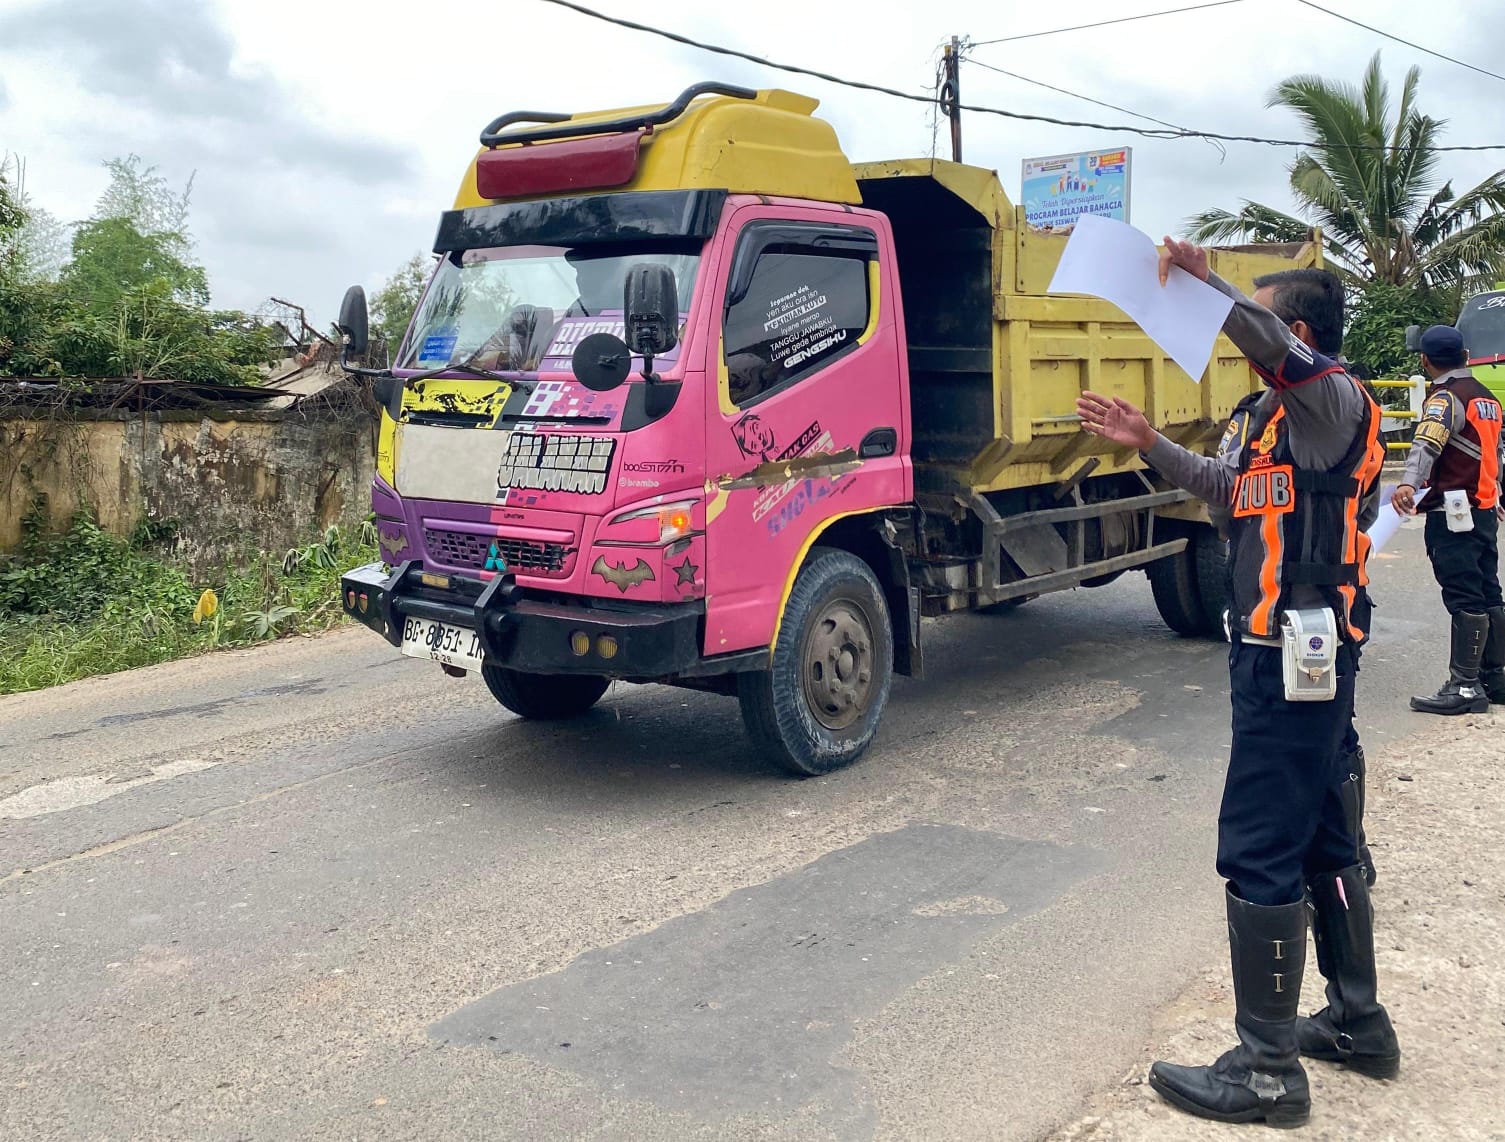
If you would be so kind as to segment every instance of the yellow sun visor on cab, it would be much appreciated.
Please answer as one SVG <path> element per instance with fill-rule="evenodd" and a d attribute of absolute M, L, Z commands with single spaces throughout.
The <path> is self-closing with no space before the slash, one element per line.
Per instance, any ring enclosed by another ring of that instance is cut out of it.
<path fill-rule="evenodd" d="M 614 191 L 710 189 L 853 204 L 862 201 L 853 172 L 831 125 L 813 116 L 819 100 L 778 89 L 754 90 L 706 82 L 690 88 L 669 105 L 565 115 L 519 112 L 495 119 L 481 135 L 483 147 L 467 169 L 455 201 L 456 209 L 513 201 Z"/>

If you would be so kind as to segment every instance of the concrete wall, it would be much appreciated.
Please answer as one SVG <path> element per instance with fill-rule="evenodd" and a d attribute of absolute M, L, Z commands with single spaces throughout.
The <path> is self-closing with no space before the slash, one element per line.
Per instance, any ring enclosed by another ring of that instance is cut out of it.
<path fill-rule="evenodd" d="M 359 413 L 314 415 L 295 411 L 250 411 L 208 415 L 197 412 L 101 413 L 84 410 L 26 419 L 0 419 L 0 552 L 20 545 L 22 516 L 43 496 L 50 528 L 60 531 L 82 505 L 94 508 L 106 530 L 126 536 L 142 518 L 177 521 L 182 528 L 178 554 L 196 570 L 207 570 L 255 549 L 279 553 L 332 523 L 357 521 L 369 511 L 369 488 L 373 476 L 374 424 Z"/>

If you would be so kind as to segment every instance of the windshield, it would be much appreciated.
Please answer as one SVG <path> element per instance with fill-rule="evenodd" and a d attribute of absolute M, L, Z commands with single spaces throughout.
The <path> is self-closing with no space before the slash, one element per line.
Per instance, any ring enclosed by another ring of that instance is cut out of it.
<path fill-rule="evenodd" d="M 592 332 L 623 333 L 623 289 L 629 268 L 651 262 L 669 266 L 675 273 L 681 317 L 687 315 L 700 259 L 700 243 L 694 240 L 626 245 L 518 246 L 455 252 L 442 260 L 415 319 L 397 368 L 429 370 L 460 364 L 497 371 L 536 372 L 542 367 L 567 370 L 575 342 Z"/>
<path fill-rule="evenodd" d="M 1456 326 L 1464 337 L 1469 359 L 1494 358 L 1505 354 L 1505 292 L 1495 292 L 1470 299 L 1465 305 Z"/>

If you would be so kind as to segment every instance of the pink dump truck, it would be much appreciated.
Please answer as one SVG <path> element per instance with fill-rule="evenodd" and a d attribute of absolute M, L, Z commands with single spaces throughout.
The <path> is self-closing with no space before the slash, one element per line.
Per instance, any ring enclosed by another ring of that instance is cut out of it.
<path fill-rule="evenodd" d="M 771 758 L 798 774 L 820 774 L 855 760 L 874 738 L 895 673 L 922 673 L 922 619 L 959 610 L 1006 607 L 1049 591 L 1101 585 L 1134 568 L 1148 571 L 1161 614 L 1180 634 L 1216 634 L 1223 605 L 1225 550 L 1200 504 L 1159 481 L 1137 457 L 1078 431 L 1073 405 L 1083 387 L 1132 398 L 1172 440 L 1211 450 L 1233 405 L 1258 382 L 1226 340 L 1198 385 L 1118 310 L 1098 300 L 1045 293 L 1065 239 L 1030 232 L 991 170 L 931 160 L 851 164 L 811 98 L 702 83 L 666 106 L 572 115 L 514 112 L 492 122 L 435 239 L 436 269 L 391 369 L 368 369 L 383 407 L 373 499 L 382 560 L 343 577 L 344 608 L 399 649 L 456 673 L 478 671 L 500 703 L 527 719 L 581 715 L 619 678 L 737 695 L 751 738 Z M 1217 271 L 1233 282 L 1318 259 L 1308 247 L 1215 252 Z M 340 317 L 350 350 L 366 349 L 365 297 L 353 287 Z"/>

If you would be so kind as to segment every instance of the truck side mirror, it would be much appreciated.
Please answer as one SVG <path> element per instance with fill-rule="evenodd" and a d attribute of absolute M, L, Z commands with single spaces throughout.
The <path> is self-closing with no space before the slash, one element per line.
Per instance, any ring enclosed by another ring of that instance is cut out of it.
<path fill-rule="evenodd" d="M 669 266 L 656 263 L 634 265 L 627 273 L 624 286 L 624 308 L 627 344 L 633 352 L 645 358 L 645 371 L 651 368 L 651 358 L 670 352 L 678 343 L 679 310 L 677 284 L 673 270 Z"/>
<path fill-rule="evenodd" d="M 1420 325 L 1409 325 L 1405 331 L 1405 348 L 1408 352 L 1417 353 L 1421 351 L 1420 337 L 1422 331 Z"/>
<path fill-rule="evenodd" d="M 369 343 L 369 321 L 366 297 L 361 285 L 353 285 L 346 292 L 342 301 L 337 324 L 347 353 L 359 356 L 365 352 Z"/>

